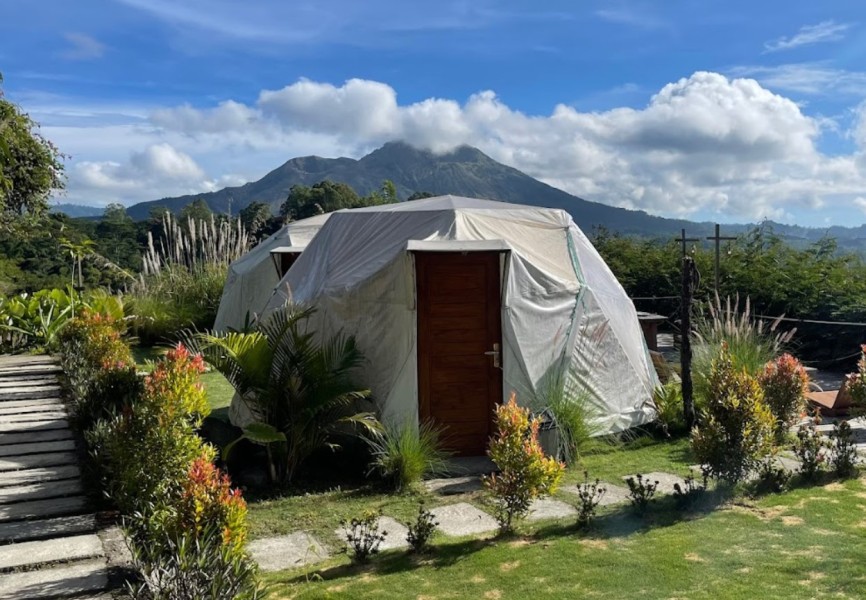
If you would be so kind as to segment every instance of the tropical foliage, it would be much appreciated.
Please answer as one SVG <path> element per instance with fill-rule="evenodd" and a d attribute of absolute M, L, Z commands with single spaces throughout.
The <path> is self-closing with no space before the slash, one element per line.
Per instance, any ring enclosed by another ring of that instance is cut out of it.
<path fill-rule="evenodd" d="M 431 422 L 425 422 L 416 427 L 414 424 L 388 425 L 381 431 L 372 433 L 365 438 L 370 447 L 373 458 L 370 472 L 377 472 L 390 487 L 398 491 L 405 489 L 417 483 L 426 475 L 441 475 L 447 472 L 449 453 L 441 449 L 440 432 Z"/>
<path fill-rule="evenodd" d="M 293 479 L 298 469 L 314 451 L 324 446 L 337 447 L 336 434 L 360 430 L 379 431 L 379 423 L 371 413 L 355 411 L 356 404 L 369 395 L 354 383 L 355 371 L 362 365 L 363 357 L 353 337 L 339 334 L 321 340 L 309 326 L 309 320 L 315 311 L 310 308 L 285 307 L 258 323 L 255 332 L 187 334 L 184 338 L 201 352 L 207 362 L 226 377 L 257 420 L 258 431 L 246 430 L 245 435 L 254 441 L 258 434 L 269 431 L 274 435 L 268 445 L 273 447 L 271 470 L 278 481 L 288 482 Z"/>
<path fill-rule="evenodd" d="M 781 443 L 784 439 L 789 428 L 805 408 L 805 396 L 808 389 L 809 378 L 805 370 L 798 360 L 789 354 L 785 354 L 767 363 L 758 378 L 763 391 L 765 400 L 775 419 L 776 442 Z"/>

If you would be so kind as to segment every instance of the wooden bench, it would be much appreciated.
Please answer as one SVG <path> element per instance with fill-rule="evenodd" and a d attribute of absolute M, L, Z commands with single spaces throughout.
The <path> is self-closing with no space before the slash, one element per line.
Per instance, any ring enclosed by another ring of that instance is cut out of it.
<path fill-rule="evenodd" d="M 806 395 L 807 400 L 815 406 L 823 416 L 836 416 L 847 415 L 852 404 L 852 400 L 847 388 L 847 379 L 844 378 L 839 390 L 818 391 L 808 392 Z"/>

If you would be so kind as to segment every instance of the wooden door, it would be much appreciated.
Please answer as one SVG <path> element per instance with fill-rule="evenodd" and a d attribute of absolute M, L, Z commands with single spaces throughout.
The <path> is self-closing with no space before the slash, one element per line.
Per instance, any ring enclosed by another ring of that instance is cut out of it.
<path fill-rule="evenodd" d="M 501 350 L 500 255 L 496 252 L 417 252 L 415 256 L 417 295 L 418 371 L 419 383 L 419 415 L 422 421 L 429 420 L 444 429 L 443 442 L 447 449 L 461 456 L 476 456 L 484 454 L 492 431 L 494 407 L 502 400 L 502 371 L 500 366 L 501 355 L 484 354 Z"/>

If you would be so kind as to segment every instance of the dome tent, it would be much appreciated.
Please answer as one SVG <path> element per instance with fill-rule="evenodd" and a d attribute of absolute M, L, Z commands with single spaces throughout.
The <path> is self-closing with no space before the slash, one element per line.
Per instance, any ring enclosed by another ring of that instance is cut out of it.
<path fill-rule="evenodd" d="M 288 246 L 300 250 L 306 246 L 328 219 L 329 214 L 323 214 L 306 219 L 291 222 L 258 244 L 246 254 L 233 262 L 229 268 L 214 326 L 216 330 L 240 329 L 244 326 L 248 313 L 251 317 L 261 314 L 280 280 L 271 256 L 271 251 L 277 248 Z"/>
<path fill-rule="evenodd" d="M 367 361 L 359 382 L 371 389 L 384 422 L 398 423 L 431 420 L 444 428 L 451 449 L 467 455 L 483 453 L 492 427 L 492 408 L 516 390 L 519 403 L 530 404 L 552 373 L 566 371 L 586 393 L 599 432 L 617 432 L 654 419 L 652 392 L 658 383 L 633 304 L 589 241 L 565 211 L 460 197 L 444 196 L 408 202 L 335 212 L 279 284 L 265 311 L 265 315 L 289 302 L 317 307 L 310 326 L 322 336 L 341 332 L 354 335 Z"/>

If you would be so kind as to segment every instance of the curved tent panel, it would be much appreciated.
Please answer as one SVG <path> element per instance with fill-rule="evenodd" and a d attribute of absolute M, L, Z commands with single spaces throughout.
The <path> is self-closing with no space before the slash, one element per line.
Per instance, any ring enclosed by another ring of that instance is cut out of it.
<path fill-rule="evenodd" d="M 330 214 L 324 214 L 306 219 L 289 223 L 257 245 L 249 252 L 232 263 L 229 268 L 214 327 L 218 330 L 239 329 L 244 325 L 247 315 L 260 315 L 280 280 L 270 254 L 276 248 L 284 246 L 306 247 L 316 234 L 327 221 Z"/>
<path fill-rule="evenodd" d="M 354 335 L 367 360 L 360 382 L 371 389 L 385 421 L 418 423 L 422 404 L 441 403 L 453 417 L 449 427 L 460 430 L 462 415 L 476 410 L 475 399 L 459 379 L 462 374 L 477 382 L 477 365 L 484 369 L 492 348 L 478 346 L 471 360 L 456 358 L 451 349 L 465 350 L 470 329 L 489 316 L 482 315 L 457 292 L 452 299 L 439 293 L 443 314 L 454 314 L 452 322 L 426 322 L 430 317 L 419 312 L 415 249 L 431 252 L 441 245 L 443 255 L 472 253 L 472 242 L 495 242 L 475 246 L 498 254 L 500 296 L 495 305 L 501 325 L 501 358 L 502 400 L 515 390 L 519 401 L 537 409 L 544 382 L 553 372 L 565 370 L 576 378 L 596 408 L 601 432 L 614 432 L 654 419 L 651 391 L 658 383 L 631 300 L 593 247 L 565 211 L 447 196 L 410 202 L 335 212 L 277 287 L 264 313 L 276 310 L 288 301 L 317 307 L 312 326 L 321 336 L 341 332 Z M 442 265 L 441 289 L 473 289 L 472 275 L 448 270 L 447 255 Z M 423 376 L 418 355 L 434 352 L 432 362 L 450 368 Z M 419 392 L 431 377 L 441 379 L 445 397 L 429 399 L 429 392 Z M 434 350 L 420 349 L 418 332 L 421 327 L 433 327 Z"/>

